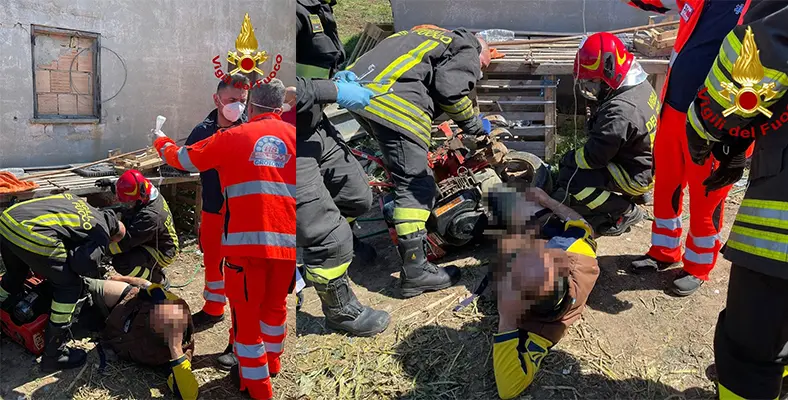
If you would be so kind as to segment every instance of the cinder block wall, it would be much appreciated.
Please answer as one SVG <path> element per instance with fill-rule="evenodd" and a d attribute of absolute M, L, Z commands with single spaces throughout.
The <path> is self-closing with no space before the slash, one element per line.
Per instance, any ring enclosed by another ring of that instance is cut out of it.
<path fill-rule="evenodd" d="M 185 2 L 173 0 L 5 0 L 0 18 L 0 168 L 66 164 L 92 161 L 106 157 L 108 150 L 116 147 L 128 152 L 150 144 L 149 134 L 157 115 L 167 116 L 164 132 L 176 139 L 185 138 L 214 106 L 211 97 L 218 83 L 211 59 L 219 55 L 225 72 L 227 51 L 233 50 L 245 12 L 249 13 L 259 45 L 258 50 L 268 51 L 269 59 L 262 67 L 269 73 L 275 54 L 283 54 L 283 63 L 277 77 L 287 84 L 295 84 L 295 28 L 292 22 L 296 2 L 280 0 L 242 0 L 224 1 L 200 0 Z M 103 101 L 116 94 L 115 98 L 102 104 L 101 122 L 90 124 L 44 124 L 32 122 L 34 97 L 38 95 L 41 111 L 57 114 L 88 114 L 93 107 L 91 95 L 81 95 L 91 93 L 89 52 L 83 52 L 72 66 L 71 60 L 78 51 L 89 44 L 78 39 L 74 44 L 68 36 L 53 36 L 36 42 L 38 66 L 34 84 L 31 36 L 31 24 L 98 33 L 102 46 L 116 52 L 125 64 L 127 76 L 123 88 L 124 68 L 120 60 L 108 50 L 101 49 L 100 72 L 100 90 Z"/>

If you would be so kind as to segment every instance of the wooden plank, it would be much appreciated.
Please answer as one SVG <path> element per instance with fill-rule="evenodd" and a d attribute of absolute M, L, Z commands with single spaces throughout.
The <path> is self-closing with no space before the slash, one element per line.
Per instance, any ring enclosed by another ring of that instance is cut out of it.
<path fill-rule="evenodd" d="M 494 112 L 484 112 L 487 114 L 500 114 L 510 123 L 517 121 L 544 121 L 545 114 L 542 112 L 535 112 L 513 111 L 506 111 L 502 112 L 498 111 Z"/>
<path fill-rule="evenodd" d="M 541 105 L 546 104 L 550 102 L 555 103 L 555 100 L 549 101 L 545 100 L 541 97 L 531 96 L 500 96 L 496 98 L 484 99 L 478 99 L 478 105 L 499 104 L 535 105 Z"/>
<path fill-rule="evenodd" d="M 557 88 L 553 87 L 545 88 L 545 100 L 549 102 L 545 105 L 544 116 L 545 125 L 550 127 L 545 130 L 545 156 L 548 160 L 554 157 L 556 149 L 555 132 L 555 128 L 557 116 L 556 103 L 555 104 Z M 556 76 L 551 75 L 546 78 L 555 82 Z"/>

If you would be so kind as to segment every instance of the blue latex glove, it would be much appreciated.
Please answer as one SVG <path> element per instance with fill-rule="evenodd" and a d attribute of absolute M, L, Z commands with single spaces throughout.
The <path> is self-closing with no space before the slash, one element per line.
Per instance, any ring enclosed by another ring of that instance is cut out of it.
<path fill-rule="evenodd" d="M 483 127 L 484 132 L 489 135 L 491 133 L 492 127 L 491 123 L 490 121 L 486 119 L 480 114 L 479 117 L 481 119 Z"/>
<path fill-rule="evenodd" d="M 372 91 L 363 87 L 357 83 L 342 81 L 336 81 L 335 84 L 337 88 L 337 104 L 344 108 L 351 110 L 362 109 L 370 104 L 371 98 L 374 94 Z"/>
<path fill-rule="evenodd" d="M 358 79 L 357 75 L 353 72 L 348 70 L 344 70 L 346 71 L 341 71 L 335 74 L 333 78 L 336 81 L 354 82 Z"/>

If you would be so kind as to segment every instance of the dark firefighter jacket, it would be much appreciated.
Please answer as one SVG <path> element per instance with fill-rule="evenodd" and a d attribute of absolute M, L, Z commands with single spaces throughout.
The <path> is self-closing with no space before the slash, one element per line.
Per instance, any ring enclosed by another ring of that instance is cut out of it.
<path fill-rule="evenodd" d="M 588 122 L 588 139 L 584 146 L 576 151 L 567 153 L 562 162 L 562 167 L 586 169 L 607 169 L 617 185 L 627 194 L 634 196 L 642 195 L 652 187 L 653 168 L 652 145 L 657 123 L 660 104 L 656 93 L 648 82 L 644 82 L 635 86 L 623 88 L 608 95 Z"/>
<path fill-rule="evenodd" d="M 749 178 L 749 185 L 724 250 L 725 257 L 734 263 L 771 276 L 788 279 L 788 193 L 784 188 L 788 183 L 788 98 L 788 31 L 785 27 L 788 20 L 788 1 L 761 1 L 753 0 L 748 5 L 740 25 L 733 29 L 725 38 L 714 64 L 688 113 L 687 133 L 690 154 L 694 162 L 702 165 L 716 142 L 722 142 L 738 153 L 744 153 L 754 139 L 755 143 Z"/>
<path fill-rule="evenodd" d="M 129 215 L 124 218 L 124 223 L 126 227 L 126 234 L 120 242 L 111 244 L 109 248 L 111 254 L 119 254 L 141 246 L 152 255 L 162 268 L 172 263 L 179 250 L 179 242 L 170 210 L 163 196 L 158 194 L 148 204 L 137 206 Z"/>
<path fill-rule="evenodd" d="M 350 68 L 358 77 L 364 75 L 373 64 L 376 68 L 364 79 L 375 82 L 364 86 L 379 95 L 393 89 L 392 93 L 373 98 L 369 106 L 356 112 L 361 116 L 409 136 L 426 147 L 430 144 L 432 121 L 444 111 L 466 133 L 476 135 L 484 133 L 481 120 L 474 112 L 472 102 L 468 97 L 481 75 L 479 57 L 482 47 L 473 34 L 462 28 L 451 32 L 428 28 L 419 28 L 409 31 L 401 31 L 387 38 L 357 60 Z"/>
<path fill-rule="evenodd" d="M 296 106 L 297 118 L 296 124 L 297 130 L 297 135 L 311 135 L 321 124 L 324 117 L 322 111 L 322 105 L 336 102 L 336 87 L 329 79 L 345 59 L 345 53 L 337 31 L 337 25 L 332 13 L 332 5 L 337 4 L 335 0 L 326 1 L 322 0 L 297 0 L 296 9 L 297 34 L 296 38 L 297 46 L 296 58 L 297 66 L 297 102 Z"/>
<path fill-rule="evenodd" d="M 222 209 L 224 200 L 217 170 L 211 169 L 200 173 L 203 205 L 202 211 L 216 214 L 220 214 Z M 218 110 L 214 109 L 203 121 L 194 128 L 184 144 L 187 146 L 192 145 L 211 136 L 219 130 L 218 119 Z M 234 126 L 247 121 L 247 116 L 245 112 Z"/>
<path fill-rule="evenodd" d="M 8 208 L 0 216 L 0 236 L 17 246 L 34 254 L 49 258 L 58 263 L 67 263 L 72 270 L 81 275 L 87 275 L 96 270 L 109 243 L 111 234 L 117 231 L 117 221 L 113 211 L 101 211 L 91 206 L 82 198 L 68 194 L 60 194 L 22 202 Z"/>

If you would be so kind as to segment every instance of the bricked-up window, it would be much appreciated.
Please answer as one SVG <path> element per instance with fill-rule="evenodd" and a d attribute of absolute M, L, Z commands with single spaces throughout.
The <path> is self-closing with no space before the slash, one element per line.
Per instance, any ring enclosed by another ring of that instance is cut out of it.
<path fill-rule="evenodd" d="M 99 61 L 100 39 L 98 34 L 93 33 L 32 25 L 32 45 L 35 99 L 34 114 L 36 119 L 100 119 Z"/>

